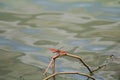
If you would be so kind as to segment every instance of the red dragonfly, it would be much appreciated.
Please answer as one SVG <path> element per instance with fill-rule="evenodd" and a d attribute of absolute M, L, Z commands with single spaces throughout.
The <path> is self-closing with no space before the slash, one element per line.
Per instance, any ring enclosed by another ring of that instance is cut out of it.
<path fill-rule="evenodd" d="M 60 54 L 62 56 L 63 55 L 67 55 L 67 52 L 66 51 L 53 48 L 50 48 L 48 49 L 54 53 Z"/>
<path fill-rule="evenodd" d="M 58 54 L 53 56 L 51 61 L 45 71 L 44 74 L 45 75 L 49 68 L 52 63 L 53 63 L 54 59 L 55 59 L 61 56 L 67 55 L 67 52 L 65 51 L 53 48 L 49 48 L 50 51 L 54 53 L 56 53 Z"/>

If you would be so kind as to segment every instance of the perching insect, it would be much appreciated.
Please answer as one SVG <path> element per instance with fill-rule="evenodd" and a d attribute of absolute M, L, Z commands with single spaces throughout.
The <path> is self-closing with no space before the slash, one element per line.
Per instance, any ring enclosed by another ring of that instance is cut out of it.
<path fill-rule="evenodd" d="M 79 56 L 72 54 L 69 53 L 69 52 L 62 50 L 54 48 L 49 48 L 50 51 L 56 54 L 54 55 L 53 55 L 50 62 L 45 70 L 43 74 L 44 76 L 48 71 L 49 67 L 52 66 L 52 75 L 48 76 L 44 79 L 42 80 L 47 80 L 51 78 L 52 76 L 53 78 L 53 80 L 56 80 L 55 76 L 56 78 L 56 75 L 65 74 L 76 74 L 80 75 L 88 77 L 87 78 L 87 80 L 90 78 L 94 80 L 97 80 L 93 77 L 92 77 L 94 74 L 94 72 L 99 70 L 100 69 L 101 69 L 107 65 L 104 65 L 104 64 L 95 69 L 91 69 L 89 65 L 87 65 L 83 59 Z M 55 64 L 55 60 L 60 57 L 62 56 L 66 56 L 78 59 L 88 70 L 89 72 L 89 74 L 82 73 L 78 72 L 55 72 L 55 66 L 56 68 Z M 114 55 L 110 56 L 110 57 L 114 57 L 112 56 Z"/>
<path fill-rule="evenodd" d="M 50 48 L 48 49 L 54 53 L 56 53 L 60 55 L 60 56 L 65 55 L 67 55 L 67 52 L 66 51 L 53 48 Z"/>

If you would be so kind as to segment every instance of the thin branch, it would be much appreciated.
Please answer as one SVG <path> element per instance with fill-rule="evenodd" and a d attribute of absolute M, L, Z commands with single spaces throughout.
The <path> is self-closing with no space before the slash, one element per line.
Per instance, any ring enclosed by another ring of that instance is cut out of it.
<path fill-rule="evenodd" d="M 44 76 L 46 74 L 49 68 L 55 59 L 59 57 L 61 55 L 58 54 L 54 55 L 51 59 L 51 60 L 49 64 L 45 70 L 43 74 Z"/>
<path fill-rule="evenodd" d="M 91 79 L 90 78 L 94 80 L 97 80 L 93 77 L 91 76 L 95 74 L 92 74 L 96 71 L 100 70 L 101 69 L 107 65 L 105 64 L 104 64 L 101 66 L 100 66 L 97 68 L 93 70 L 90 69 L 89 65 L 86 64 L 82 58 L 76 55 L 70 54 L 65 51 L 61 50 L 57 50 L 57 49 L 52 48 L 50 49 L 53 53 L 57 53 L 52 57 L 50 62 L 45 70 L 45 72 L 43 74 L 45 75 L 47 72 L 50 66 L 52 65 L 52 74 L 44 79 L 42 80 L 47 80 L 51 78 L 53 78 L 53 80 L 55 80 L 55 78 L 57 75 L 64 74 L 76 74 L 84 76 L 88 77 L 87 78 L 87 80 Z M 55 64 L 55 60 L 60 57 L 62 56 L 67 56 L 78 59 L 81 63 L 82 61 L 82 63 L 88 70 L 90 74 L 89 75 L 84 73 L 74 72 L 61 72 L 55 73 L 55 66 L 56 68 Z M 113 60 L 114 55 L 112 55 L 108 58 L 111 59 Z"/>
<path fill-rule="evenodd" d="M 104 65 L 100 66 L 97 68 L 91 71 L 94 73 L 94 72 L 99 70 L 106 66 L 107 65 Z"/>
<path fill-rule="evenodd" d="M 53 60 L 52 58 L 49 64 L 45 70 L 43 74 L 44 76 L 46 74 L 49 68 L 53 62 Z"/>
<path fill-rule="evenodd" d="M 95 78 L 86 74 L 77 72 L 57 72 L 59 73 L 55 73 L 49 76 L 42 80 L 47 80 L 54 76 L 62 74 L 76 74 L 80 75 L 85 76 L 94 80 L 97 80 Z"/>
<path fill-rule="evenodd" d="M 52 74 L 55 74 L 55 59 L 53 59 L 52 66 L 52 71 L 53 69 Z M 53 76 L 53 80 L 55 80 L 55 76 Z"/>
<path fill-rule="evenodd" d="M 72 57 L 80 60 L 87 69 L 89 70 L 91 76 L 92 74 L 93 76 L 93 72 L 87 64 L 78 56 L 70 54 L 65 55 L 71 57 Z"/>

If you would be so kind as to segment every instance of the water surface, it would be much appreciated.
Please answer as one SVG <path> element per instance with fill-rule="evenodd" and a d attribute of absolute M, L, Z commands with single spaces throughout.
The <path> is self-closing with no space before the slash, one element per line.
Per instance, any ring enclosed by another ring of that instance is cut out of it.
<path fill-rule="evenodd" d="M 45 69 L 50 60 L 51 56 L 55 55 L 47 49 L 53 47 L 58 49 L 61 48 L 64 50 L 66 50 L 72 54 L 76 54 L 82 56 L 89 65 L 93 68 L 94 68 L 102 64 L 104 64 L 104 60 L 110 55 L 117 55 L 115 61 L 112 62 L 108 64 L 109 67 L 98 72 L 97 71 L 95 76 L 98 80 L 118 80 L 119 78 L 118 74 L 119 76 L 120 58 L 120 49 L 119 51 L 120 46 L 119 42 L 120 42 L 120 7 L 120 1 L 118 0 L 109 1 L 107 0 L 65 0 L 67 1 L 61 0 L 17 0 L 19 1 L 13 0 L 9 1 L 8 0 L 4 0 L 0 1 L 0 49 L 8 50 L 9 51 L 20 52 L 25 53 L 25 55 L 18 58 L 24 63 L 36 66 L 40 68 Z M 65 58 L 61 58 L 57 60 L 56 64 L 59 65 L 57 69 L 57 71 L 69 71 L 73 70 L 81 71 L 81 70 L 79 69 L 85 68 L 81 65 L 78 66 L 78 63 L 73 59 Z M 85 77 L 74 75 L 70 75 L 67 77 L 71 78 L 73 77 L 77 80 L 80 78 L 84 80 L 86 78 Z M 84 69 L 82 71 L 86 73 L 86 69 Z"/>

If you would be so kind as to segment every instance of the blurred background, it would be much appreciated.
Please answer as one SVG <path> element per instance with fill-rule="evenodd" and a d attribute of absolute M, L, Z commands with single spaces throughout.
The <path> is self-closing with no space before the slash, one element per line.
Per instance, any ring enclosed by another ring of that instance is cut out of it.
<path fill-rule="evenodd" d="M 80 56 L 84 59 L 87 64 L 91 66 L 92 70 L 101 65 L 106 64 L 108 65 L 105 68 L 95 73 L 94 77 L 98 80 L 120 80 L 120 0 L 0 0 L 0 80 L 42 80 L 43 78 L 42 74 L 44 70 L 50 61 L 50 59 L 54 54 L 47 49 L 51 48 L 55 48 L 57 49 L 61 48 L 63 50 L 67 51 L 72 54 Z M 84 73 L 88 73 L 87 69 L 81 64 L 77 60 L 66 57 L 62 57 L 56 61 L 57 66 L 56 70 L 57 72 L 74 71 L 79 71 Z M 67 75 L 65 76 L 58 76 L 58 80 L 86 80 L 86 77 L 79 76 L 75 75 Z M 113 61 L 108 59 L 109 55 L 114 55 Z M 50 68 L 49 73 L 52 72 Z"/>

